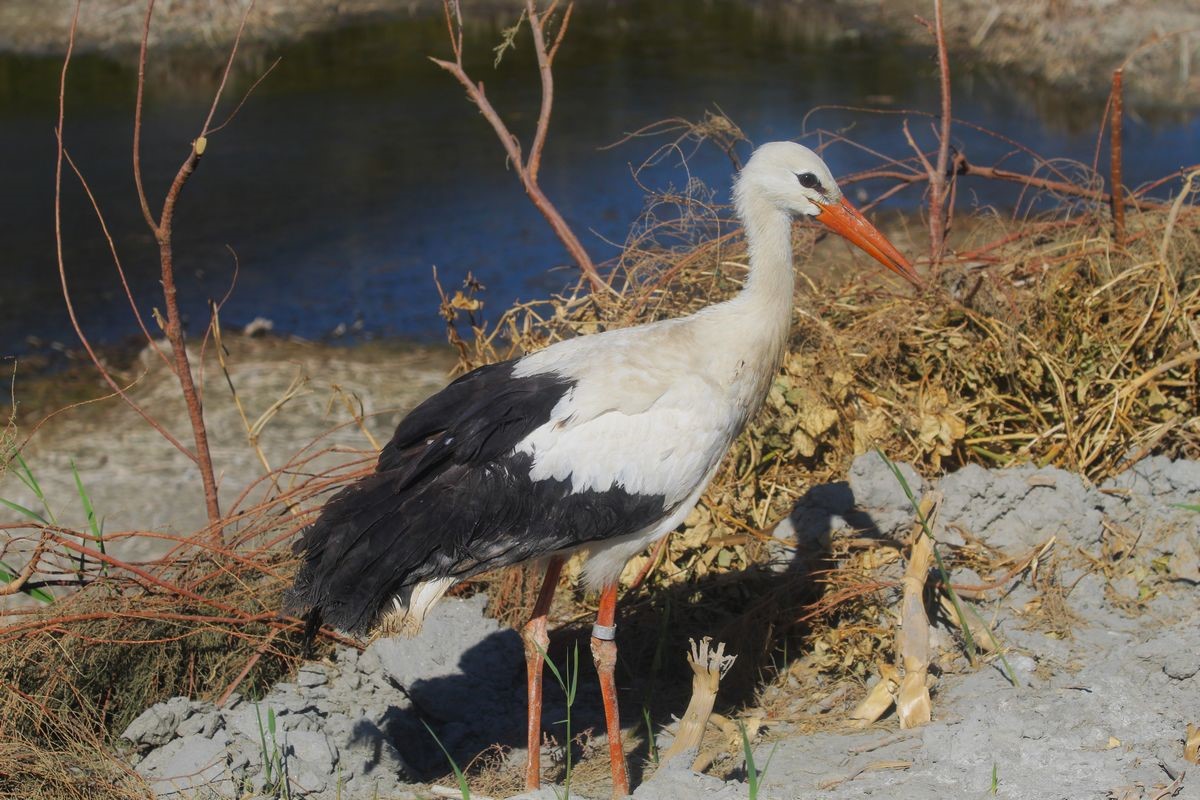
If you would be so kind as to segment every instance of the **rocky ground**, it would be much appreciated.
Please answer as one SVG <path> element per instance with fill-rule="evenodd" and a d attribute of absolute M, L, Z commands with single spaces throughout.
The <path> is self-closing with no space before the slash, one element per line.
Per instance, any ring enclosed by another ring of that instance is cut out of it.
<path fill-rule="evenodd" d="M 1013 70 L 1056 88 L 1102 96 L 1107 93 L 1111 71 L 1137 51 L 1127 68 L 1126 92 L 1131 102 L 1142 105 L 1195 108 L 1200 99 L 1200 9 L 1193 0 L 1021 0 L 1014 2 L 964 0 L 946 5 L 947 42 L 955 55 Z M 263 42 L 294 39 L 313 32 L 376 18 L 439 12 L 439 0 L 258 0 L 249 19 L 247 38 Z M 243 0 L 176 0 L 158 3 L 151 43 L 167 47 L 213 46 L 230 40 L 236 30 L 244 5 Z M 0 5 L 0 50 L 33 53 L 60 53 L 64 47 L 74 4 L 60 0 L 8 0 Z M 845 29 L 929 44 L 929 33 L 913 20 L 914 13 L 932 19 L 931 0 L 836 0 L 835 10 L 843 19 Z M 85 51 L 127 52 L 138 46 L 144 9 L 141 3 L 124 0 L 90 0 L 82 4 L 78 46 Z M 758 0 L 768 14 L 774 6 L 810 6 L 827 14 L 831 4 L 809 0 Z M 477 0 L 467 3 L 477 16 L 481 11 L 508 14 L 513 5 L 505 0 Z"/>
<path fill-rule="evenodd" d="M 1055 581 L 1018 580 L 1000 598 L 977 606 L 1006 646 L 1006 659 L 1020 685 L 1011 685 L 1000 660 L 969 668 L 955 635 L 936 627 L 932 724 L 903 731 L 890 715 L 864 730 L 846 723 L 846 714 L 868 688 L 825 690 L 831 696 L 810 703 L 820 686 L 776 681 L 761 694 L 767 728 L 756 747 L 758 769 L 768 763 L 759 798 L 913 797 L 1120 798 L 1200 797 L 1200 783 L 1185 756 L 1186 725 L 1200 721 L 1200 463 L 1151 457 L 1097 487 L 1055 468 L 990 471 L 971 465 L 928 486 L 907 469 L 914 490 L 942 493 L 935 534 L 946 549 L 973 539 L 1015 557 L 1054 538 Z M 416 640 L 378 640 L 362 651 L 341 648 L 259 699 L 235 698 L 223 708 L 178 697 L 147 710 L 121 737 L 132 761 L 161 797 L 232 797 L 265 792 L 284 775 L 293 798 L 428 798 L 436 791 L 425 782 L 447 773 L 446 760 L 423 725 L 428 724 L 459 764 L 490 752 L 492 773 L 515 774 L 523 762 L 523 658 L 518 634 L 484 617 L 482 597 L 444 600 Z M 901 488 L 877 455 L 858 458 L 846 482 L 811 488 L 778 531 L 778 566 L 838 535 L 889 537 L 909 530 L 913 515 Z M 690 756 L 655 768 L 642 749 L 630 756 L 637 798 L 746 797 L 748 790 L 739 754 L 724 754 L 726 780 L 690 771 Z M 589 778 L 577 777 L 572 797 L 607 797 L 601 771 L 605 749 L 595 737 L 583 747 Z M 596 699 L 584 667 L 580 695 L 572 710 L 578 730 L 597 721 Z M 546 728 L 566 717 L 561 693 L 547 690 Z M 673 735 L 669 719 L 655 725 L 661 750 Z M 976 585 L 995 577 L 956 573 L 957 581 Z M 562 753 L 548 747 L 542 763 L 552 765 Z M 562 786 L 520 797 L 551 798 Z M 632 734 L 639 721 L 627 710 L 626 723 Z M 475 790 L 502 795 L 494 783 Z"/>

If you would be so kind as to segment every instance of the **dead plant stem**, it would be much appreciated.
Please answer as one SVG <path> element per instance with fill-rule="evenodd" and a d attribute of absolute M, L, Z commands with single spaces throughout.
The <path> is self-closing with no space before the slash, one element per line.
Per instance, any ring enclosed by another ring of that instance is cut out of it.
<path fill-rule="evenodd" d="M 1123 105 L 1123 69 L 1119 68 L 1113 71 L 1112 80 L 1111 124 L 1111 197 L 1115 239 L 1118 246 L 1125 246 L 1125 212 L 1123 198 L 1122 173 L 1122 127 Z"/>
<path fill-rule="evenodd" d="M 554 93 L 552 65 L 554 57 L 566 34 L 574 4 L 568 3 L 551 45 L 547 47 L 545 31 L 556 2 L 543 15 L 539 14 L 535 0 L 526 0 L 526 8 L 538 63 L 541 86 L 541 102 L 535 131 L 528 157 L 523 159 L 519 140 L 509 129 L 487 98 L 483 82 L 476 82 L 467 74 L 463 65 L 463 41 L 461 7 L 450 0 L 442 0 L 448 33 L 454 57 L 453 61 L 429 57 L 433 63 L 452 75 L 465 89 L 469 98 L 492 127 L 505 150 L 509 160 L 530 200 L 546 220 L 590 284 L 592 291 L 609 290 L 582 243 L 553 203 L 543 192 L 538 181 L 540 166 L 550 123 Z"/>

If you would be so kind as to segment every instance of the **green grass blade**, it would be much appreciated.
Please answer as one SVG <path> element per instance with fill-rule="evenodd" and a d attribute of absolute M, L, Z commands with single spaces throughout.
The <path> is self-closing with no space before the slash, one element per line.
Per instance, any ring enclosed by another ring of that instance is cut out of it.
<path fill-rule="evenodd" d="M 47 591 L 40 588 L 32 588 L 22 587 L 21 592 L 45 604 L 52 604 L 54 601 L 54 596 Z M 10 583 L 17 578 L 19 573 L 4 562 L 0 560 L 0 581 L 6 583 Z"/>
<path fill-rule="evenodd" d="M 642 712 L 644 723 L 646 727 L 649 746 L 649 754 L 652 761 L 656 766 L 659 764 L 659 755 L 648 706 L 642 705 Z"/>
<path fill-rule="evenodd" d="M 17 453 L 14 458 L 20 469 L 14 473 L 37 498 L 42 505 L 49 524 L 58 524 L 39 483 L 21 454 Z"/>
<path fill-rule="evenodd" d="M 46 518 L 34 511 L 24 506 L 0 497 L 0 505 L 3 505 L 18 513 L 44 525 L 51 524 Z"/>
<path fill-rule="evenodd" d="M 101 555 L 106 553 L 102 524 L 97 518 L 93 504 L 88 493 L 85 488 L 73 458 L 70 462 L 75 485 L 93 538 Z M 106 575 L 108 564 L 101 560 L 100 569 L 101 575 Z M 80 553 L 81 567 L 82 569 L 84 554 Z"/>
<path fill-rule="evenodd" d="M 470 792 L 468 784 L 463 773 L 430 726 L 422 720 L 422 723 L 446 758 L 450 765 L 456 778 L 461 795 L 462 800 L 470 800 Z"/>
<path fill-rule="evenodd" d="M 738 726 L 742 742 L 744 759 L 746 764 L 747 775 L 748 791 L 750 800 L 757 800 L 759 784 L 759 776 L 754 759 L 753 750 L 744 723 L 739 719 Z"/>
<path fill-rule="evenodd" d="M 264 774 L 264 787 L 269 787 L 272 783 L 272 768 L 273 760 L 267 746 L 265 730 L 263 723 L 259 704 L 255 703 L 256 716 L 260 738 L 260 745 Z"/>
<path fill-rule="evenodd" d="M 93 537 L 97 541 L 100 551 L 104 552 L 103 536 L 91 499 L 84 487 L 73 458 L 70 462 L 75 485 Z"/>

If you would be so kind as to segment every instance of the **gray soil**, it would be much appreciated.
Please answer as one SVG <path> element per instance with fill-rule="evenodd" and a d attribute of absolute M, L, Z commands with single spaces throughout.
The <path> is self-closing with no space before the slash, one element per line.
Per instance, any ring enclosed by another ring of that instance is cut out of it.
<path fill-rule="evenodd" d="M 1194 108 L 1200 99 L 1200 9 L 1193 0 L 962 0 L 948 4 L 945 14 L 948 45 L 956 56 L 1010 69 L 1056 88 L 1103 96 L 1108 89 L 1111 71 L 1132 56 L 1126 68 L 1129 101 L 1148 106 Z M 294 39 L 309 33 L 378 18 L 437 13 L 441 4 L 435 0 L 259 0 L 248 20 L 248 39 L 270 41 Z M 159 3 L 152 32 L 152 45 L 169 47 L 220 46 L 232 39 L 244 7 L 242 0 L 181 0 Z M 0 50 L 33 53 L 60 53 L 65 47 L 73 4 L 62 0 L 8 0 L 0 5 Z M 913 20 L 913 14 L 932 17 L 931 0 L 833 0 L 847 30 L 858 29 L 872 36 L 884 32 L 911 42 L 930 44 L 930 34 Z M 78 42 L 81 49 L 129 53 L 139 42 L 144 9 L 140 3 L 123 0 L 89 0 L 82 5 Z M 513 8 L 501 0 L 478 0 L 468 4 L 476 14 Z M 827 14 L 831 4 L 802 0 L 775 0 L 772 4 L 806 5 Z"/>
<path fill-rule="evenodd" d="M 1021 799 L 1200 797 L 1200 784 L 1184 760 L 1185 727 L 1200 714 L 1200 513 L 1179 506 L 1200 504 L 1200 463 L 1151 457 L 1098 487 L 1055 468 L 990 471 L 971 465 L 926 487 L 912 469 L 905 469 L 916 491 L 935 489 L 945 497 L 934 532 L 946 549 L 972 538 L 1015 558 L 1055 537 L 1053 552 L 1068 628 L 1040 623 L 1036 609 L 1051 603 L 1045 586 L 1020 578 L 999 598 L 976 606 L 998 633 L 1018 685 L 1011 684 L 999 659 L 969 667 L 956 634 L 936 624 L 932 723 L 902 731 L 892 715 L 863 730 L 844 721 L 867 687 L 822 689 L 820 676 L 766 686 L 761 704 L 776 709 L 756 747 L 756 764 L 769 763 L 759 798 L 953 798 L 993 796 Z M 263 791 L 266 778 L 260 720 L 273 713 L 278 725 L 264 752 L 278 755 L 295 798 L 424 798 L 434 796 L 428 781 L 446 773 L 446 761 L 423 726 L 427 723 L 460 764 L 489 751 L 494 769 L 514 775 L 522 764 L 523 662 L 519 635 L 484 617 L 482 597 L 444 600 L 415 640 L 377 640 L 362 652 L 342 647 L 326 660 L 308 665 L 256 702 L 237 697 L 223 708 L 178 697 L 147 710 L 122 735 L 129 757 L 162 797 L 232 797 Z M 778 569 L 835 536 L 902 536 L 913 524 L 908 501 L 882 460 L 871 454 L 857 459 L 846 482 L 811 488 L 778 530 Z M 727 780 L 689 770 L 690 757 L 654 768 L 640 750 L 632 756 L 636 798 L 747 797 L 740 751 L 730 749 L 715 761 Z M 605 761 L 602 738 L 594 737 L 585 744 L 593 769 L 571 789 L 572 797 L 606 797 L 608 792 L 594 765 Z M 587 668 L 573 713 L 579 726 L 597 721 L 596 698 Z M 546 729 L 558 731 L 566 710 L 560 693 L 547 688 Z M 632 737 L 637 727 L 635 700 L 627 705 L 626 728 Z M 660 749 L 671 740 L 673 724 L 656 725 Z M 551 799 L 562 786 L 519 796 Z M 542 764 L 553 764 L 562 752 L 547 746 Z M 955 580 L 975 585 L 987 580 L 968 572 Z"/>

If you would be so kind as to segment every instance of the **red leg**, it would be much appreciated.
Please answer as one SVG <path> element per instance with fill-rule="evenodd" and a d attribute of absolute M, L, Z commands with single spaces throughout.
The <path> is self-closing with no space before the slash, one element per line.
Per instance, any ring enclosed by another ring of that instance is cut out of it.
<path fill-rule="evenodd" d="M 552 557 L 547 564 L 545 575 L 531 618 L 522 630 L 527 666 L 527 694 L 528 700 L 527 733 L 528 755 L 526 771 L 526 789 L 537 789 L 540 785 L 540 757 L 543 673 L 544 659 L 549 643 L 547 628 L 547 617 L 558 581 L 563 561 L 561 557 Z"/>
<path fill-rule="evenodd" d="M 614 675 L 617 652 L 615 637 L 615 616 L 617 597 L 617 585 L 613 582 L 602 591 L 597 619 L 591 640 L 591 649 L 599 678 L 604 707 L 613 782 L 613 798 L 623 798 L 629 794 L 629 782 L 622 742 Z"/>

